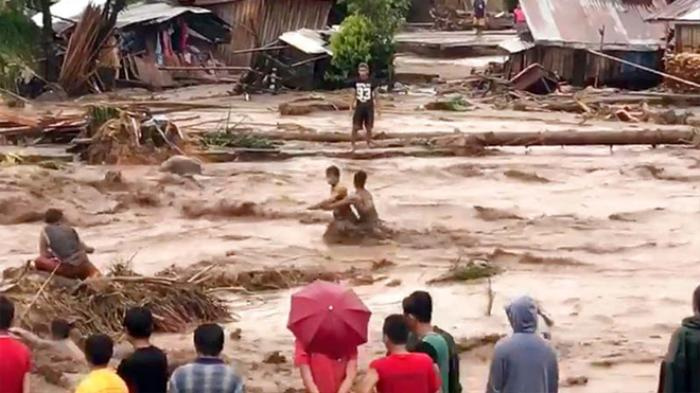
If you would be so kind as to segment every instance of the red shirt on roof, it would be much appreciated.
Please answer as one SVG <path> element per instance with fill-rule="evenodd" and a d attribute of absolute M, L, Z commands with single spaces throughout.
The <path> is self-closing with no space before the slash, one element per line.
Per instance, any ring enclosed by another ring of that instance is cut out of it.
<path fill-rule="evenodd" d="M 296 340 L 295 345 L 295 366 L 309 365 L 313 379 L 320 393 L 336 393 L 342 384 L 346 376 L 347 365 L 350 360 L 357 359 L 357 349 L 349 357 L 340 359 L 333 359 L 323 354 L 317 353 L 307 353 L 302 343 Z"/>
<path fill-rule="evenodd" d="M 432 360 L 428 355 L 421 353 L 409 353 L 405 354 L 396 354 L 375 360 L 370 364 L 370 368 L 375 369 L 379 377 L 376 387 L 379 393 L 436 393 L 440 388 L 441 384 L 439 378 L 434 369 L 434 365 Z"/>
<path fill-rule="evenodd" d="M 4 393 L 23 393 L 24 380 L 25 374 L 29 373 L 31 368 L 31 354 L 27 347 L 19 341 L 7 335 L 1 335 L 0 339 L 0 390 Z"/>

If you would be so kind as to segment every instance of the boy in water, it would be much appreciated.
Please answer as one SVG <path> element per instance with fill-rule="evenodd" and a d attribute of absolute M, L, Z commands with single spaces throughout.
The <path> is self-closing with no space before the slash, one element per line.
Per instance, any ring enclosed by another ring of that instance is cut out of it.
<path fill-rule="evenodd" d="M 375 85 L 370 76 L 369 66 L 365 63 L 361 63 L 358 67 L 358 78 L 355 82 L 355 94 L 352 107 L 354 110 L 353 117 L 352 140 L 352 150 L 355 151 L 355 142 L 357 138 L 358 131 L 364 128 L 366 132 L 366 138 L 368 149 L 372 145 L 372 132 L 374 121 L 374 113 L 376 101 Z"/>
<path fill-rule="evenodd" d="M 329 198 L 319 203 L 308 208 L 310 210 L 315 210 L 319 209 L 330 210 L 329 207 L 334 203 L 342 200 L 347 197 L 348 191 L 346 187 L 340 184 L 340 171 L 338 167 L 334 166 L 331 166 L 326 169 L 326 179 L 331 188 L 331 194 Z M 357 221 L 357 218 L 349 205 L 346 205 L 333 209 L 333 215 L 335 220 L 341 220 L 353 222 Z"/>
<path fill-rule="evenodd" d="M 365 187 L 367 179 L 367 173 L 363 171 L 358 171 L 354 176 L 353 182 L 356 189 L 354 194 L 330 205 L 328 209 L 338 209 L 348 206 L 352 206 L 357 213 L 358 219 L 358 223 L 361 225 L 366 225 L 371 228 L 375 226 L 380 221 L 374 204 L 372 195 Z"/>

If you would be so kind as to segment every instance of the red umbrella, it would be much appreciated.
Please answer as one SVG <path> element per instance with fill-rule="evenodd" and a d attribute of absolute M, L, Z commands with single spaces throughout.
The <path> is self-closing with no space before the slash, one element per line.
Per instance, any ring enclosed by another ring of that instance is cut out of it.
<path fill-rule="evenodd" d="M 368 324 L 371 313 L 358 297 L 353 290 L 336 284 L 323 281 L 316 281 L 292 295 L 289 319 L 287 327 L 304 346 L 308 352 L 322 353 L 335 358 L 341 358 L 351 353 L 358 346 L 367 342 Z"/>

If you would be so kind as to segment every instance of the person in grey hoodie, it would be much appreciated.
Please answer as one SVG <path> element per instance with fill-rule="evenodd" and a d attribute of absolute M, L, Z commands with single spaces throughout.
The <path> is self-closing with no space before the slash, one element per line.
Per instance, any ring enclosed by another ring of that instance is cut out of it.
<path fill-rule="evenodd" d="M 526 296 L 517 299 L 506 308 L 506 312 L 513 330 L 513 334 L 501 340 L 496 344 L 490 370 L 488 383 L 486 393 L 558 393 L 558 365 L 557 356 L 552 346 L 536 332 L 538 319 L 537 306 L 532 298 Z"/>

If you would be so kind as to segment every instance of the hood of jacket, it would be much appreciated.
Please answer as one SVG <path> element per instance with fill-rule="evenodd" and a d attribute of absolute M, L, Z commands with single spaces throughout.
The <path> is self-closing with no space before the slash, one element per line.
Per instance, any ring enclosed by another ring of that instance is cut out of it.
<path fill-rule="evenodd" d="M 537 329 L 538 318 L 536 302 L 528 296 L 524 296 L 515 300 L 509 305 L 506 308 L 506 313 L 513 329 L 514 333 L 535 333 Z"/>

